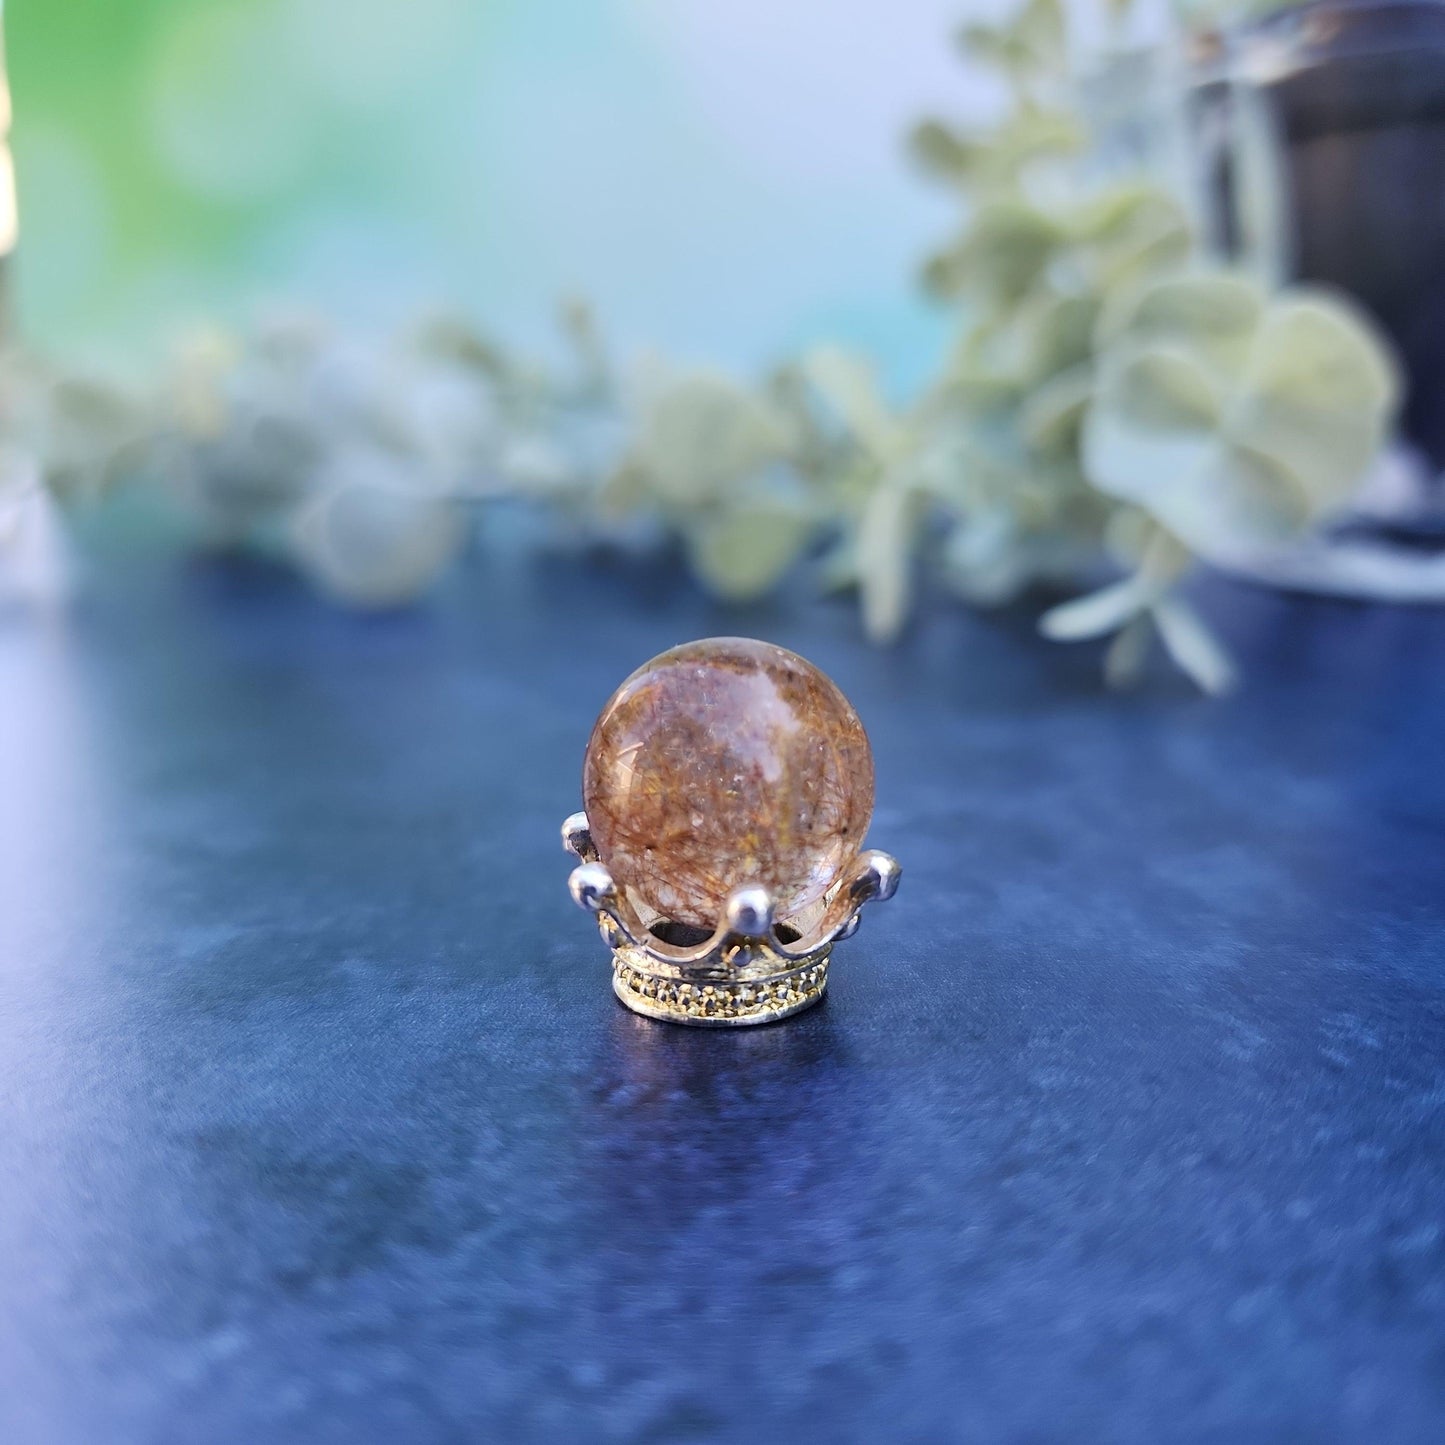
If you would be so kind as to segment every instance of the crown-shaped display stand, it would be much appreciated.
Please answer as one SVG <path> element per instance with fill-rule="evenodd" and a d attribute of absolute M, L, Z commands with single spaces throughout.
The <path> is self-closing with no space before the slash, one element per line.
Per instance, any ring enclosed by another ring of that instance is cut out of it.
<path fill-rule="evenodd" d="M 566 848 L 582 860 L 568 879 L 573 900 L 596 917 L 601 935 L 613 952 L 613 987 L 618 998 L 632 1010 L 652 1018 L 704 1027 L 727 1027 L 771 1022 L 801 1011 L 823 998 L 833 944 L 856 933 L 863 903 L 887 900 L 896 892 L 901 870 L 895 859 L 879 850 L 864 850 L 818 904 L 780 922 L 766 888 L 742 886 L 730 893 L 723 916 L 711 932 L 668 919 L 619 888 L 596 852 L 585 812 L 567 818 L 561 832 Z"/>

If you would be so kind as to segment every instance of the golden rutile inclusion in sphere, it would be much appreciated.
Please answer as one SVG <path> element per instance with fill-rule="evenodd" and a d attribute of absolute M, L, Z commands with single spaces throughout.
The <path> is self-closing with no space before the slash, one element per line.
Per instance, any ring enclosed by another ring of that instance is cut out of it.
<path fill-rule="evenodd" d="M 606 705 L 593 730 L 584 762 L 584 805 L 594 844 L 617 885 L 670 920 L 711 929 L 721 918 L 729 893 L 741 885 L 762 885 L 773 895 L 780 921 L 795 917 L 823 898 L 857 856 L 873 811 L 874 772 L 870 746 L 858 716 L 838 688 L 818 668 L 783 648 L 748 639 L 718 638 L 685 644 L 655 657 L 626 680 Z"/>

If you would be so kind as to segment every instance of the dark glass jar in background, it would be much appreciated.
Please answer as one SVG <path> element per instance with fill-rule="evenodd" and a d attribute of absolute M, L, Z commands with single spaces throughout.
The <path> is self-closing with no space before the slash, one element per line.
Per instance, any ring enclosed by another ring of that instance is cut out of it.
<path fill-rule="evenodd" d="M 1409 376 L 1402 430 L 1425 454 L 1435 473 L 1445 472 L 1445 4 L 1437 0 L 1321 0 L 1280 12 L 1231 35 L 1229 68 L 1265 98 L 1282 153 L 1278 160 L 1288 238 L 1284 266 L 1295 279 L 1336 285 L 1361 300 L 1397 344 Z M 1216 215 L 1217 239 L 1229 250 L 1237 235 L 1227 198 Z"/>

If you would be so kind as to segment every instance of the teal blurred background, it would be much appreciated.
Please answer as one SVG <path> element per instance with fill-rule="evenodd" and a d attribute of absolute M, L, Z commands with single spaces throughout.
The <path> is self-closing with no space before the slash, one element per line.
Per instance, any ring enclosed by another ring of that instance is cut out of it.
<path fill-rule="evenodd" d="M 819 337 L 865 346 L 904 389 L 937 359 L 946 327 L 912 286 L 917 259 L 953 222 L 955 207 L 910 172 L 901 143 L 908 124 L 924 111 L 972 115 L 991 98 L 961 70 L 947 38 L 963 7 L 941 0 L 887 6 L 863 0 L 305 0 L 14 0 L 4 8 L 22 222 L 16 301 L 24 336 L 45 346 L 127 354 L 150 350 L 198 318 L 238 321 L 266 304 L 302 302 L 363 328 L 392 324 L 432 305 L 460 306 L 519 346 L 540 344 L 562 295 L 587 296 L 618 343 L 748 368 Z"/>

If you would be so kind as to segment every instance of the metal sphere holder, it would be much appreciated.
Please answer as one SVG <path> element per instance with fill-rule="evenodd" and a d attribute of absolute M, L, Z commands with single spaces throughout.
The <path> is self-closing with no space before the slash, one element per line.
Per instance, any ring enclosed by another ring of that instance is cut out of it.
<path fill-rule="evenodd" d="M 723 914 L 711 933 L 675 923 L 634 901 L 615 882 L 597 853 L 585 812 L 568 816 L 561 831 L 565 847 L 581 860 L 568 879 L 573 899 L 596 918 L 601 935 L 612 951 L 614 993 L 629 1009 L 651 1018 L 701 1027 L 733 1027 L 774 1022 L 820 1002 L 826 988 L 832 946 L 857 932 L 864 903 L 892 898 L 902 873 L 895 859 L 880 850 L 863 849 L 823 900 L 781 923 L 768 890 L 755 885 L 738 887 L 730 893 Z"/>

